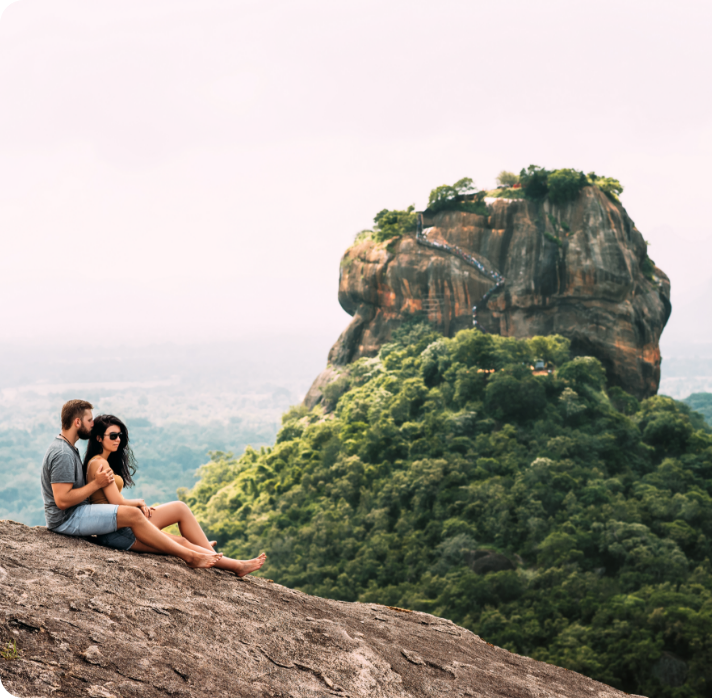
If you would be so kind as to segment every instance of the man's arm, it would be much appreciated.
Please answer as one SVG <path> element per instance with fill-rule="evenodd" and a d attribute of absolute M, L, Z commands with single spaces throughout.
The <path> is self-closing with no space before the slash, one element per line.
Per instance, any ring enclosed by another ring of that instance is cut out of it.
<path fill-rule="evenodd" d="M 119 491 L 114 478 L 112 478 L 112 482 L 107 486 L 102 488 L 108 503 L 121 506 L 133 506 L 141 508 L 145 507 L 145 501 L 142 499 L 125 499 Z M 96 458 L 91 461 L 88 467 L 86 476 L 88 484 L 93 482 L 98 472 L 103 468 L 105 468 L 110 471 L 110 467 L 107 461 L 102 458 Z"/>
<path fill-rule="evenodd" d="M 97 491 L 104 488 L 114 481 L 113 472 L 102 464 L 97 472 L 95 479 L 84 487 L 73 489 L 73 483 L 52 483 L 53 494 L 56 506 L 61 510 L 65 510 L 82 502 L 88 498 Z"/>

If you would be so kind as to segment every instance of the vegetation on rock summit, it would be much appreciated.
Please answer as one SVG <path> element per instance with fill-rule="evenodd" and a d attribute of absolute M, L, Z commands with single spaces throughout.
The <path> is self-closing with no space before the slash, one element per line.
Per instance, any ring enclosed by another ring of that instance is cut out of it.
<path fill-rule="evenodd" d="M 539 201 L 547 197 L 554 204 L 564 204 L 574 200 L 585 185 L 596 186 L 614 201 L 620 203 L 619 196 L 624 188 L 617 179 L 599 176 L 592 172 L 588 174 L 572 169 L 549 170 L 533 165 L 521 170 L 519 175 L 503 170 L 497 177 L 497 190 L 478 190 L 471 178 L 464 177 L 451 185 L 442 185 L 435 188 L 429 194 L 427 211 L 432 214 L 445 210 L 460 211 L 482 215 L 488 215 L 485 197 L 509 198 L 513 199 L 522 198 Z M 378 244 L 416 231 L 416 208 L 412 205 L 405 210 L 395 210 L 383 209 L 375 216 L 373 229 L 366 229 L 357 234 L 356 243 L 370 237 Z"/>

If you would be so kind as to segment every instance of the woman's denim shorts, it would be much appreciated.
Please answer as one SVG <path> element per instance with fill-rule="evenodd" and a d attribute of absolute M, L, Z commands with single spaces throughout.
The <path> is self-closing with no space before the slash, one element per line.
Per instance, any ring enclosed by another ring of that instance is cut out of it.
<path fill-rule="evenodd" d="M 129 550 L 136 540 L 131 528 L 125 527 L 117 530 L 117 519 L 118 505 L 104 504 L 90 504 L 77 506 L 70 516 L 68 520 L 52 531 L 66 535 L 83 537 L 97 535 L 97 542 L 105 546 L 121 550 Z"/>

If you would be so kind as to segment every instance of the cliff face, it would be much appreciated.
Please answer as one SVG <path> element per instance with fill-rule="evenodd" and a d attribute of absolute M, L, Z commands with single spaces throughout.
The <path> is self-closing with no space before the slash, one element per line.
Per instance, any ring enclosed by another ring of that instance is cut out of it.
<path fill-rule="evenodd" d="M 543 696 L 554 698 L 621 698 L 626 694 L 572 672 L 500 650 L 450 622 L 427 614 L 374 605 L 332 601 L 310 596 L 255 577 L 238 578 L 220 570 L 191 570 L 176 559 L 106 549 L 87 542 L 0 520 L 0 645 L 14 639 L 21 654 L 13 660 L 0 659 L 0 678 L 5 689 L 15 696 L 57 696 L 103 698 L 179 696 L 309 697 L 336 696 L 400 697 L 443 695 L 480 697 Z"/>
<path fill-rule="evenodd" d="M 334 366 L 344 365 L 362 356 L 374 355 L 409 313 L 423 312 L 447 337 L 474 324 L 472 309 L 477 304 L 477 320 L 484 331 L 518 338 L 558 333 L 571 339 L 574 355 L 593 355 L 603 362 L 610 382 L 641 398 L 656 394 L 660 377 L 659 339 L 670 314 L 670 282 L 662 271 L 653 267 L 654 278 L 650 281 L 643 272 L 647 244 L 624 209 L 595 187 L 587 185 L 573 203 L 559 206 L 522 200 L 494 199 L 489 201 L 489 216 L 449 210 L 423 217 L 424 240 L 449 246 L 451 251 L 420 245 L 416 235 L 404 236 L 386 245 L 367 240 L 348 249 L 341 263 L 339 302 L 354 318 L 330 352 L 328 361 Z M 483 305 L 481 299 L 494 284 L 491 276 L 501 274 L 506 281 Z M 456 247 L 479 262 L 482 270 L 451 252 Z M 306 402 L 318 399 L 314 390 Z"/>

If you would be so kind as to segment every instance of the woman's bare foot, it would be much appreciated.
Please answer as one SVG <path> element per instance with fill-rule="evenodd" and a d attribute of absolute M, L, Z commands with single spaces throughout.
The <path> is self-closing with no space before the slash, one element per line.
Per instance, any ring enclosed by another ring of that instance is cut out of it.
<path fill-rule="evenodd" d="M 215 564 L 219 562 L 223 555 L 222 553 L 206 553 L 204 554 L 193 551 L 188 551 L 185 560 L 186 564 L 193 569 L 208 568 L 215 566 Z"/>
<path fill-rule="evenodd" d="M 209 541 L 210 546 L 213 548 L 217 545 L 217 541 Z"/>
<path fill-rule="evenodd" d="M 242 577 L 261 568 L 266 561 L 266 553 L 262 553 L 257 557 L 250 560 L 237 560 L 233 561 L 232 570 L 240 577 Z"/>

